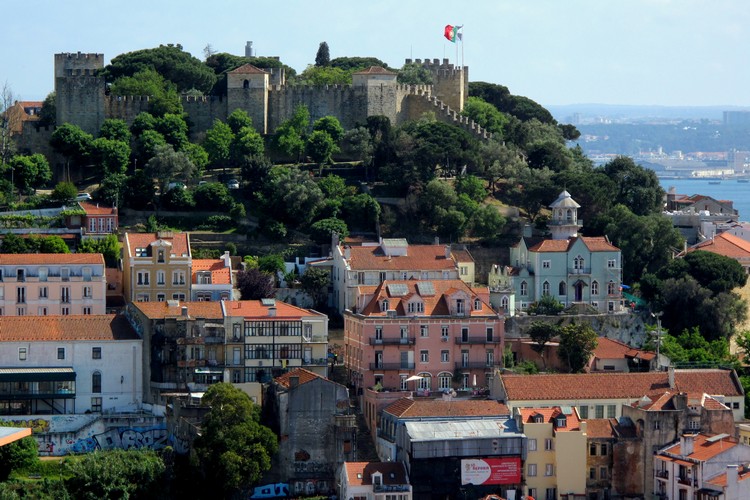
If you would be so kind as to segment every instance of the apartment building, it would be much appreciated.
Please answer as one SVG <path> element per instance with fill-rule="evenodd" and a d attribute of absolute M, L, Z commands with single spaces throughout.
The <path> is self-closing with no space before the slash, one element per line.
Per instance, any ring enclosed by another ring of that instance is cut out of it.
<path fill-rule="evenodd" d="M 186 301 L 191 297 L 192 259 L 190 249 L 189 235 L 185 233 L 176 233 L 169 231 L 161 231 L 157 233 L 125 233 L 123 253 L 123 292 L 128 302 L 164 302 L 168 300 Z"/>
<path fill-rule="evenodd" d="M 191 301 L 209 301 L 232 300 L 233 286 L 234 287 L 230 253 L 226 251 L 220 259 L 193 259 L 192 263 L 191 286 Z"/>
<path fill-rule="evenodd" d="M 104 260 L 102 254 L 0 254 L 0 316 L 99 315 L 106 313 L 106 281 Z"/>

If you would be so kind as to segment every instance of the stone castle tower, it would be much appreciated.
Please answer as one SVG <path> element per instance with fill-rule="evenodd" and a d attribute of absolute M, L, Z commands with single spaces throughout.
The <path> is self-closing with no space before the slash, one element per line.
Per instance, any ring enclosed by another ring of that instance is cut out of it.
<path fill-rule="evenodd" d="M 77 125 L 88 133 L 97 134 L 105 118 L 105 86 L 103 78 L 96 76 L 96 72 L 104 67 L 104 54 L 87 54 L 79 53 L 65 53 L 55 54 L 54 61 L 56 101 L 56 122 L 60 124 L 68 122 Z"/>

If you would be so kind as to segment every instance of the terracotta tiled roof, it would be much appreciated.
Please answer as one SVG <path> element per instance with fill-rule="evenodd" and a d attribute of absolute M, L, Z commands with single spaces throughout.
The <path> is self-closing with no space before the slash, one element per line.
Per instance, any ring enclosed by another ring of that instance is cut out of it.
<path fill-rule="evenodd" d="M 738 444 L 737 440 L 728 436 L 724 438 L 715 440 L 712 442 L 708 441 L 712 436 L 701 434 L 694 435 L 693 452 L 688 457 L 695 460 L 702 461 L 706 461 L 730 449 Z M 681 442 L 676 444 L 663 450 L 663 452 L 670 453 L 676 455 L 682 455 L 681 450 Z M 659 458 L 663 458 L 663 455 Z"/>
<path fill-rule="evenodd" d="M 446 316 L 450 314 L 449 305 L 450 296 L 460 291 L 467 294 L 468 300 L 465 306 L 470 316 L 497 315 L 486 302 L 481 301 L 481 309 L 474 311 L 474 298 L 481 298 L 467 284 L 460 280 L 455 279 L 451 280 L 433 280 L 427 282 L 432 283 L 435 294 L 421 295 L 417 284 L 425 282 L 414 280 L 401 280 L 385 281 L 376 287 L 369 302 L 360 313 L 366 316 L 387 316 L 387 311 L 382 311 L 379 300 L 388 299 L 390 310 L 396 310 L 398 315 L 417 314 L 421 316 Z M 408 313 L 408 301 L 415 296 L 419 296 L 423 304 L 423 312 L 415 313 Z M 404 296 L 392 296 L 388 287 L 393 285 L 405 285 L 407 292 Z"/>
<path fill-rule="evenodd" d="M 628 373 L 598 373 L 579 374 L 501 375 L 501 381 L 504 385 L 508 401 L 527 400 L 570 400 L 640 398 L 645 395 L 654 395 L 659 396 L 669 389 L 668 372 Z M 742 393 L 736 382 L 732 370 L 707 369 L 705 370 L 675 370 L 676 389 L 684 392 L 699 391 L 710 394 L 739 397 Z"/>
<path fill-rule="evenodd" d="M 619 249 L 610 243 L 606 237 L 575 237 L 568 240 L 556 240 L 548 239 L 540 242 L 529 248 L 529 252 L 567 252 L 579 238 L 591 252 L 602 252 L 619 251 Z"/>
<path fill-rule="evenodd" d="M 372 66 L 368 68 L 360 71 L 358 71 L 353 73 L 353 75 L 366 75 L 370 74 L 391 75 L 395 75 L 397 74 L 381 66 Z"/>
<path fill-rule="evenodd" d="M 75 265 L 79 264 L 88 265 L 104 265 L 103 255 L 99 253 L 54 254 L 34 254 L 28 253 L 26 254 L 0 254 L 0 265 Z"/>
<path fill-rule="evenodd" d="M 705 481 L 704 482 L 721 487 L 722 488 L 727 486 L 727 474 L 728 473 L 724 472 L 712 478 Z M 750 478 L 750 469 L 739 470 L 738 477 L 738 481 L 742 481 Z"/>
<path fill-rule="evenodd" d="M 244 300 L 242 301 L 223 301 L 226 316 L 237 317 L 269 318 L 269 306 L 263 305 L 260 300 Z M 279 301 L 275 301 L 276 314 L 275 318 L 285 319 L 307 317 L 318 317 L 324 315 L 315 311 L 301 308 Z"/>
<path fill-rule="evenodd" d="M 446 245 L 408 245 L 407 255 L 401 256 L 388 256 L 383 253 L 380 246 L 350 246 L 351 256 L 349 260 L 349 265 L 352 270 L 375 270 L 410 271 L 455 269 L 454 259 L 445 257 Z"/>
<path fill-rule="evenodd" d="M 291 383 L 290 381 L 292 377 L 298 377 L 298 386 L 319 378 L 323 379 L 324 377 L 303 368 L 295 368 L 275 378 L 274 381 L 287 389 L 291 387 Z"/>
<path fill-rule="evenodd" d="M 197 272 L 202 271 L 211 271 L 211 284 L 231 284 L 231 269 L 225 266 L 224 260 L 220 259 L 192 259 L 192 283 L 197 285 Z"/>
<path fill-rule="evenodd" d="M 586 420 L 587 437 L 590 439 L 595 438 L 611 438 L 616 436 L 614 429 L 617 423 L 617 419 L 590 419 Z"/>
<path fill-rule="evenodd" d="M 467 249 L 458 249 L 456 250 L 452 250 L 451 254 L 453 258 L 456 262 L 474 262 L 474 259 L 470 253 Z"/>
<path fill-rule="evenodd" d="M 222 306 L 221 302 L 212 302 L 208 301 L 200 302 L 180 302 L 178 306 L 171 306 L 172 300 L 165 302 L 135 302 L 131 304 L 140 310 L 144 315 L 150 319 L 161 319 L 177 317 L 182 315 L 182 307 L 187 307 L 189 317 L 195 318 L 218 319 L 223 319 Z"/>
<path fill-rule="evenodd" d="M 432 417 L 457 417 L 509 415 L 510 411 L 506 405 L 493 400 L 460 400 L 444 401 L 439 399 L 433 400 L 418 400 L 406 398 L 402 398 L 385 408 L 385 412 L 401 418 Z"/>
<path fill-rule="evenodd" d="M 249 63 L 243 65 L 228 72 L 230 74 L 267 74 L 269 73 Z"/>
<path fill-rule="evenodd" d="M 746 258 L 750 258 L 750 242 L 729 233 L 724 232 L 717 235 L 712 239 L 704 241 L 688 249 L 688 253 L 699 250 L 706 251 L 736 259 Z"/>
<path fill-rule="evenodd" d="M 113 207 L 101 206 L 97 203 L 93 203 L 86 201 L 79 201 L 78 203 L 81 208 L 86 211 L 86 215 L 117 215 L 117 209 Z"/>
<path fill-rule="evenodd" d="M 655 353 L 632 348 L 624 343 L 604 337 L 599 337 L 597 346 L 594 352 L 594 357 L 601 359 L 612 359 L 635 358 L 647 360 L 655 359 Z"/>
<path fill-rule="evenodd" d="M 372 474 L 379 471 L 382 475 L 382 480 L 384 485 L 403 485 L 407 484 L 406 473 L 404 466 L 401 462 L 344 462 L 343 466 L 346 472 L 347 481 L 350 486 L 363 486 L 372 484 Z"/>
<path fill-rule="evenodd" d="M 545 408 L 519 408 L 522 424 L 534 424 L 536 419 L 540 414 L 543 418 L 543 423 L 550 423 L 554 424 L 557 417 L 565 415 L 566 421 L 566 427 L 555 427 L 557 431 L 576 431 L 580 430 L 580 420 L 575 410 L 568 414 L 564 414 L 559 406 Z"/>
<path fill-rule="evenodd" d="M 160 240 L 168 242 L 172 245 L 170 252 L 172 255 L 181 256 L 184 254 L 190 255 L 190 252 L 187 233 L 168 233 L 126 233 L 125 241 L 127 242 L 128 246 L 127 250 L 130 256 L 135 257 L 135 248 L 147 248 L 153 243 Z"/>
<path fill-rule="evenodd" d="M 55 341 L 100 341 L 131 340 L 139 338 L 123 315 L 70 315 L 68 316 L 37 316 L 32 318 L 21 316 L 10 316 L 0 317 L 0 342 L 32 342 Z"/>

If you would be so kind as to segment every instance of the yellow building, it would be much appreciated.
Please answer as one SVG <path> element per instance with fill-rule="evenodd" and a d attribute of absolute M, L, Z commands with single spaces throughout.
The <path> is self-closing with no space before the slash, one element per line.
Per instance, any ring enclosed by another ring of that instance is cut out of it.
<path fill-rule="evenodd" d="M 170 231 L 161 231 L 157 233 L 125 233 L 123 253 L 123 292 L 127 302 L 163 302 L 167 300 L 185 301 L 190 299 L 191 274 L 192 260 L 188 233 L 174 233 Z"/>
<path fill-rule="evenodd" d="M 515 408 L 514 412 L 519 428 L 527 437 L 527 456 L 525 466 L 526 495 L 539 499 L 549 499 L 566 498 L 570 495 L 583 496 L 586 490 L 586 422 L 581 422 L 575 408 L 555 406 L 550 408 Z"/>

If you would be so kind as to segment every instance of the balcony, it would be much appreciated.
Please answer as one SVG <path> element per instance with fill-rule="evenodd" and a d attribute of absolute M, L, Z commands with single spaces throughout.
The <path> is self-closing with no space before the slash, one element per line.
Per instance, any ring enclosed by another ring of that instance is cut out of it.
<path fill-rule="evenodd" d="M 551 220 L 547 221 L 547 226 L 566 226 L 571 225 L 581 227 L 583 226 L 583 219 L 571 220 L 565 219 L 563 220 Z"/>
<path fill-rule="evenodd" d="M 677 482 L 682 485 L 693 486 L 697 486 L 697 481 L 696 481 L 689 477 L 683 476 L 681 476 L 677 478 Z"/>
<path fill-rule="evenodd" d="M 590 275 L 592 271 L 590 267 L 585 267 L 587 268 L 569 268 L 568 270 L 568 274 L 571 275 Z"/>
<path fill-rule="evenodd" d="M 371 337 L 369 340 L 370 345 L 415 345 L 416 337 L 404 337 L 390 338 L 381 338 Z"/>
<path fill-rule="evenodd" d="M 327 359 L 325 358 L 315 358 L 311 359 L 302 359 L 302 365 L 305 366 L 326 366 L 327 364 Z"/>
<path fill-rule="evenodd" d="M 369 368 L 370 370 L 387 371 L 413 370 L 414 370 L 416 364 L 412 362 L 410 363 L 370 363 Z"/>
<path fill-rule="evenodd" d="M 667 470 L 656 470 L 655 473 L 656 477 L 662 479 L 668 479 L 669 477 L 669 471 Z"/>
<path fill-rule="evenodd" d="M 455 337 L 455 344 L 463 345 L 482 344 L 498 344 L 502 341 L 500 337 L 492 336 L 494 337 L 480 336 L 470 336 L 468 337 Z"/>
<path fill-rule="evenodd" d="M 466 362 L 455 362 L 455 370 L 468 369 L 490 369 L 497 365 L 495 362 L 479 361 L 470 361 Z"/>

